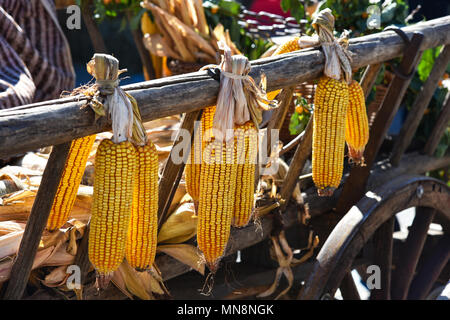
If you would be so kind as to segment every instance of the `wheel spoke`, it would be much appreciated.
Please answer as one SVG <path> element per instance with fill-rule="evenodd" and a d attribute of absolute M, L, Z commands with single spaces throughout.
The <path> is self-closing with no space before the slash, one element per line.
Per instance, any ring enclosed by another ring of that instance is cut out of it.
<path fill-rule="evenodd" d="M 416 210 L 416 214 L 412 225 L 409 230 L 408 236 L 400 254 L 398 266 L 396 266 L 392 282 L 391 299 L 402 300 L 407 299 L 407 294 L 419 259 L 425 242 L 430 224 L 435 214 L 435 210 L 431 208 L 419 207 Z"/>
<path fill-rule="evenodd" d="M 417 275 L 413 281 L 411 285 L 410 290 L 408 295 L 408 299 L 416 300 L 425 299 L 427 294 L 429 293 L 433 285 L 436 281 L 450 258 L 450 236 L 446 235 L 439 240 L 433 251 L 421 267 Z"/>
<path fill-rule="evenodd" d="M 347 272 L 342 281 L 340 285 L 340 289 L 342 296 L 344 300 L 359 300 L 361 299 L 358 291 L 351 274 L 351 270 Z"/>
<path fill-rule="evenodd" d="M 390 300 L 391 277 L 392 257 L 393 237 L 395 218 L 395 216 L 393 216 L 379 227 L 376 231 L 373 237 L 373 263 L 377 266 L 379 266 L 381 274 L 380 288 L 371 289 L 370 300 Z"/>

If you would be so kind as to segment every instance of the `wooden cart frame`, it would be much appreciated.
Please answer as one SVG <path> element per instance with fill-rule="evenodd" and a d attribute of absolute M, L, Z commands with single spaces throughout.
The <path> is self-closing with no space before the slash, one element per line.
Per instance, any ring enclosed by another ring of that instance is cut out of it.
<path fill-rule="evenodd" d="M 313 188 L 304 190 L 304 200 L 309 206 L 312 220 L 330 211 L 340 220 L 315 259 L 316 263 L 299 297 L 305 299 L 319 299 L 332 296 L 339 287 L 346 298 L 357 298 L 357 293 L 348 276 L 354 258 L 370 237 L 374 236 L 380 249 L 375 259 L 384 270 L 383 289 L 376 291 L 373 298 L 423 298 L 425 294 L 420 285 L 430 288 L 430 281 L 434 282 L 447 263 L 449 256 L 448 238 L 450 215 L 450 189 L 441 182 L 430 178 L 409 176 L 449 166 L 450 156 L 435 158 L 433 154 L 450 118 L 450 100 L 447 96 L 439 119 L 423 151 L 405 154 L 425 110 L 450 60 L 450 16 L 405 27 L 399 32 L 394 29 L 350 40 L 349 49 L 355 54 L 352 64 L 353 69 L 367 67 L 361 82 L 367 98 L 382 64 L 397 57 L 402 57 L 371 128 L 370 139 L 365 152 L 367 167 L 354 167 L 345 176 L 341 185 L 333 197 L 319 198 Z M 88 108 L 82 109 L 85 98 L 69 97 L 0 111 L 0 157 L 9 156 L 50 145 L 54 146 L 42 178 L 41 185 L 35 199 L 3 299 L 20 299 L 25 289 L 40 239 L 46 224 L 72 140 L 111 129 L 111 125 L 106 118 L 94 123 L 94 113 Z M 220 84 L 207 72 L 197 72 L 123 86 L 125 90 L 137 99 L 144 122 L 176 114 L 183 114 L 181 128 L 192 133 L 194 122 L 200 117 L 202 108 L 215 104 Z M 268 91 L 283 88 L 288 95 L 294 85 L 319 78 L 323 70 L 324 56 L 319 49 L 310 49 L 253 61 L 251 75 L 257 80 L 263 71 L 267 77 Z M 441 45 L 445 45 L 416 99 L 389 159 L 379 162 L 374 161 L 405 93 L 423 50 Z M 414 239 L 409 240 L 411 249 L 404 259 L 408 273 L 391 277 L 393 218 L 396 212 L 410 206 L 423 207 L 424 215 L 416 213 Z M 282 186 L 281 197 L 287 202 L 283 208 L 283 221 L 286 228 L 299 223 L 295 204 L 288 202 L 311 150 L 312 128 L 311 122 L 291 146 L 297 147 L 291 165 Z M 439 267 L 434 263 L 430 265 L 433 277 L 423 277 L 413 281 L 418 259 L 423 247 L 429 224 L 439 214 L 446 235 L 436 250 Z M 164 166 L 159 185 L 159 225 L 166 219 L 168 209 L 183 172 L 184 164 L 174 164 L 170 156 Z M 263 217 L 261 221 L 262 232 L 255 232 L 256 226 L 252 225 L 242 229 L 233 229 L 227 255 L 251 246 L 267 238 L 273 225 L 271 217 Z M 164 254 L 155 259 L 165 281 L 189 271 L 189 267 Z M 86 275 L 89 268 L 86 248 L 88 237 L 84 236 L 75 261 Z M 283 104 L 272 116 L 267 128 L 279 129 L 286 115 L 288 104 Z M 372 193 L 379 197 L 374 205 Z M 182 140 L 177 137 L 174 146 Z M 391 289 L 391 278 L 395 280 Z"/>

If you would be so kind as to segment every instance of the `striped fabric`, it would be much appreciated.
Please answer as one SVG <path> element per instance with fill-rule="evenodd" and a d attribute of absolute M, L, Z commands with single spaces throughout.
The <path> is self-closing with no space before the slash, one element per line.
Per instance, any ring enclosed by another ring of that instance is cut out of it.
<path fill-rule="evenodd" d="M 58 98 L 63 90 L 73 90 L 75 77 L 69 46 L 57 22 L 54 4 L 52 0 L 0 0 L 0 109 L 36 102 Z"/>

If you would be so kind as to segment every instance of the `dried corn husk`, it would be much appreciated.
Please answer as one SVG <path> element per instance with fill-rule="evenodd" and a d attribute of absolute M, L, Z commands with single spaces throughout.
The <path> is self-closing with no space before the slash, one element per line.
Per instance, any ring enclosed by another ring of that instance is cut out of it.
<path fill-rule="evenodd" d="M 278 106 L 276 100 L 268 100 L 267 95 L 265 91 L 266 79 L 264 75 L 261 76 L 261 87 L 256 85 L 253 79 L 248 75 L 251 68 L 250 63 L 247 57 L 240 55 L 232 55 L 230 47 L 223 41 L 218 42 L 219 49 L 223 51 L 221 64 L 218 66 L 221 70 L 220 81 L 220 86 L 213 123 L 214 134 L 215 138 L 221 141 L 230 141 L 234 136 L 233 130 L 235 124 L 239 125 L 251 120 L 255 123 L 257 129 L 262 120 L 262 110 L 267 110 Z"/>
<path fill-rule="evenodd" d="M 319 41 L 324 53 L 326 61 L 324 71 L 325 76 L 338 80 L 344 79 L 350 84 L 352 80 L 351 59 L 351 53 L 347 50 L 348 46 L 348 32 L 344 31 L 338 41 L 333 36 L 335 19 L 330 9 L 326 8 L 318 13 L 315 17 L 312 24 L 316 31 L 319 39 Z"/>
<path fill-rule="evenodd" d="M 170 215 L 166 221 L 162 226 L 158 234 L 158 243 L 181 243 L 186 241 L 193 237 L 196 233 L 197 221 L 197 216 L 195 215 L 194 204 L 190 202 L 182 204 Z"/>

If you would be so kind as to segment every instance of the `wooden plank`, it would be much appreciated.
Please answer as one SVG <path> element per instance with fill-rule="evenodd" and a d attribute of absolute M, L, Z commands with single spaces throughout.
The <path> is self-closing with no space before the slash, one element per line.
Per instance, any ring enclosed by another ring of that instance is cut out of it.
<path fill-rule="evenodd" d="M 110 130 L 112 124 L 104 119 L 94 124 L 93 111 L 80 109 L 85 103 L 85 98 L 76 97 L 62 100 L 64 103 L 55 100 L 48 102 L 14 108 L 0 112 L 0 157 L 27 151 L 53 144 L 58 144 L 91 134 Z M 219 84 L 204 71 L 144 82 L 122 87 L 136 98 L 144 121 L 148 121 L 172 115 L 199 110 L 216 102 Z M 261 71 L 267 75 L 268 92 L 318 78 L 322 73 L 324 61 L 323 53 L 317 49 L 308 49 L 287 54 L 252 61 L 252 76 L 257 80 Z M 387 31 L 350 40 L 349 49 L 355 54 L 352 64 L 353 69 L 385 61 L 402 55 L 404 48 L 402 40 L 396 34 Z M 450 42 L 450 16 L 437 19 L 402 28 L 410 37 L 413 31 L 424 32 L 425 38 L 421 50 Z M 47 124 L 44 128 L 41 123 Z M 86 117 L 86 112 L 91 114 Z"/>
<path fill-rule="evenodd" d="M 411 284 L 408 296 L 408 300 L 421 300 L 425 299 L 427 294 L 432 290 L 435 283 L 444 269 L 450 258 L 450 235 L 444 235 L 438 242 L 436 246 L 431 250 L 433 250 L 418 272 Z"/>
<path fill-rule="evenodd" d="M 344 300 L 361 300 L 361 298 L 357 289 L 356 285 L 352 276 L 351 271 L 350 271 L 345 274 L 344 278 L 343 278 L 339 288 L 341 292 L 342 296 Z"/>
<path fill-rule="evenodd" d="M 393 237 L 395 217 L 392 217 L 381 225 L 381 227 L 376 230 L 373 236 L 373 242 L 374 246 L 373 251 L 374 256 L 373 259 L 373 265 L 379 266 L 381 279 L 379 289 L 375 288 L 371 290 L 370 300 L 390 300 L 391 280 L 392 257 L 393 243 Z"/>
<path fill-rule="evenodd" d="M 372 88 L 375 83 L 376 79 L 383 64 L 382 63 L 378 63 L 376 64 L 368 65 L 361 79 L 360 84 L 363 90 L 365 96 L 365 100 L 367 100 Z"/>
<path fill-rule="evenodd" d="M 291 197 L 300 175 L 306 162 L 310 155 L 312 151 L 313 120 L 313 118 L 311 117 L 304 131 L 306 133 L 302 137 L 292 159 L 287 173 L 282 185 L 281 192 L 280 191 L 281 198 L 285 200 L 285 202 L 282 206 L 282 209 L 284 209 L 288 203 Z"/>
<path fill-rule="evenodd" d="M 392 277 L 392 283 L 391 298 L 397 300 L 403 300 L 407 298 L 410 285 L 415 273 L 417 264 L 421 255 L 427 236 L 429 226 L 433 219 L 436 211 L 432 208 L 426 208 L 418 207 L 416 211 L 415 217 L 412 225 L 409 229 L 409 233 L 403 248 L 400 253 L 399 263 L 397 265 Z"/>
<path fill-rule="evenodd" d="M 428 155 L 433 155 L 438 145 L 441 138 L 448 126 L 450 119 L 450 93 L 448 93 L 441 112 L 431 134 L 430 135 L 424 148 L 422 152 Z"/>
<path fill-rule="evenodd" d="M 184 168 L 189 156 L 190 148 L 192 142 L 195 122 L 201 117 L 201 110 L 191 112 L 184 115 L 179 132 L 175 140 L 169 156 L 166 161 L 159 183 L 158 208 L 158 224 L 160 228 L 167 218 L 168 211 L 182 175 Z M 180 151 L 177 147 L 180 144 L 187 143 L 183 140 L 187 138 L 191 139 L 188 145 L 189 149 L 185 149 L 183 154 L 181 163 L 174 163 L 172 159 L 180 157 L 174 154 Z M 184 135 L 189 133 L 188 138 Z"/>
<path fill-rule="evenodd" d="M 429 104 L 441 78 L 444 74 L 450 59 L 450 45 L 448 45 L 443 47 L 439 55 L 435 61 L 432 69 L 426 81 L 420 91 L 417 95 L 405 121 L 396 140 L 391 157 L 391 163 L 396 166 L 399 164 L 400 160 L 406 149 L 409 146 L 418 127 L 425 111 Z"/>
<path fill-rule="evenodd" d="M 11 270 L 11 275 L 3 299 L 12 300 L 16 300 L 21 298 L 26 287 L 33 263 L 43 231 L 44 231 L 57 189 L 64 169 L 65 163 L 69 153 L 71 142 L 54 146 L 43 174 L 42 179 L 25 228 L 23 237 L 15 260 Z"/>
<path fill-rule="evenodd" d="M 271 141 L 271 130 L 277 130 L 279 131 L 282 127 L 286 116 L 290 107 L 295 89 L 295 86 L 292 86 L 281 90 L 277 97 L 280 103 L 277 109 L 275 109 L 271 118 L 267 126 L 266 136 L 267 142 L 267 155 L 269 156 L 271 153 L 272 147 L 275 147 L 271 144 L 278 142 L 276 141 Z"/>
<path fill-rule="evenodd" d="M 386 96 L 371 128 L 369 141 L 366 147 L 364 155 L 366 166 L 364 167 L 356 166 L 352 168 L 349 176 L 344 185 L 342 193 L 338 202 L 337 209 L 338 214 L 343 215 L 365 194 L 367 180 L 370 174 L 370 170 L 377 154 L 385 137 L 411 80 L 411 77 L 406 79 L 396 74 L 389 86 Z M 399 65 L 399 72 L 404 75 L 412 74 L 418 62 L 421 55 L 421 44 L 424 38 L 423 34 L 415 33 L 412 38 Z"/>

